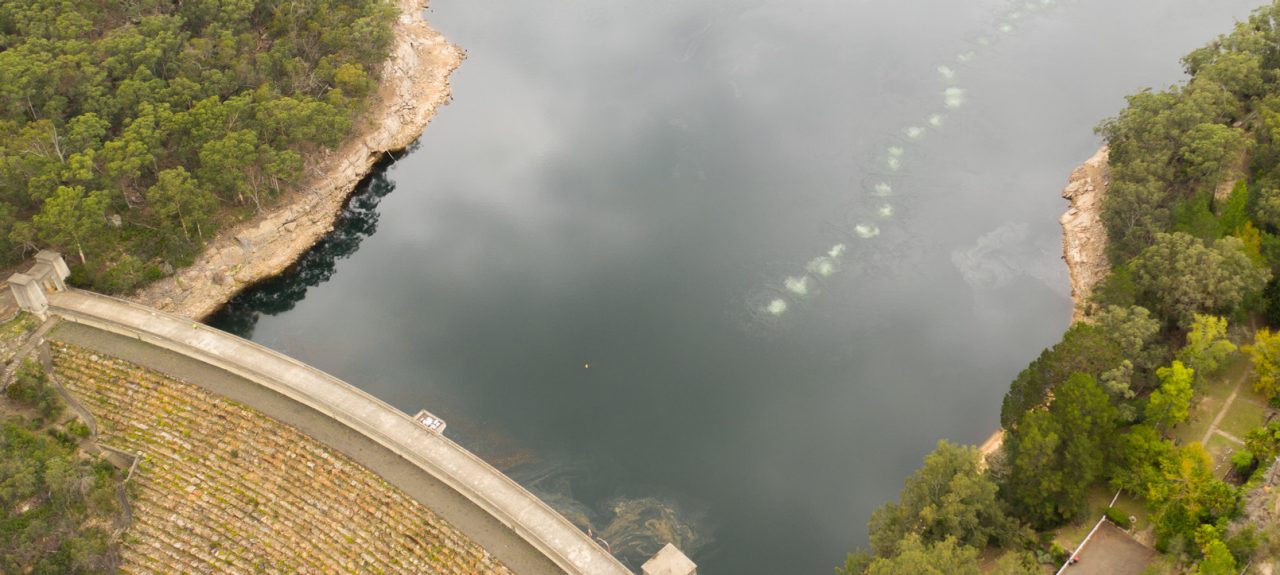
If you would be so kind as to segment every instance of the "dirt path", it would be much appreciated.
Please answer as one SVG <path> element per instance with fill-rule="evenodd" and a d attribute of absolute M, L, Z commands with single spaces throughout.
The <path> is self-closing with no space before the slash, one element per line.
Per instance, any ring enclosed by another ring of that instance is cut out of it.
<path fill-rule="evenodd" d="M 1238 395 L 1243 381 L 1238 379 L 1232 392 L 1226 400 L 1223 405 L 1206 431 L 1201 441 L 1201 445 L 1206 445 L 1214 433 L 1217 432 L 1223 435 L 1229 439 L 1233 439 L 1239 443 L 1243 442 L 1218 429 L 1219 424 L 1228 412 Z"/>

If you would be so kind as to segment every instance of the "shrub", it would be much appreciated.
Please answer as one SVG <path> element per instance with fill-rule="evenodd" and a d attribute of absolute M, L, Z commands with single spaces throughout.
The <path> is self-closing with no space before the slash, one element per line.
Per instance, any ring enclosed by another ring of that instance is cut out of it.
<path fill-rule="evenodd" d="M 1114 524 L 1119 527 L 1126 530 L 1130 529 L 1132 525 L 1130 518 L 1126 513 L 1115 507 L 1110 507 L 1106 509 L 1105 514 L 1106 518 Z"/>
<path fill-rule="evenodd" d="M 131 255 L 125 255 L 105 270 L 95 284 L 100 289 L 109 293 L 124 293 L 134 288 L 147 279 L 146 266 L 137 258 Z"/>
<path fill-rule="evenodd" d="M 1048 550 L 1049 555 L 1051 556 L 1054 564 L 1060 564 L 1065 562 L 1070 556 L 1070 552 L 1056 542 L 1052 542 Z"/>
<path fill-rule="evenodd" d="M 1246 525 L 1237 532 L 1227 537 L 1224 541 L 1227 547 L 1238 564 L 1244 564 L 1249 562 L 1259 545 L 1259 538 L 1257 533 L 1252 525 Z"/>
<path fill-rule="evenodd" d="M 1255 456 L 1251 452 L 1246 449 L 1241 449 L 1233 454 L 1231 458 L 1231 463 L 1233 468 L 1238 475 L 1243 478 L 1248 478 L 1256 467 L 1257 462 Z"/>
<path fill-rule="evenodd" d="M 78 419 L 73 419 L 67 423 L 67 430 L 74 436 L 81 438 L 88 438 L 91 432 L 88 426 Z"/>
<path fill-rule="evenodd" d="M 6 395 L 11 399 L 19 403 L 36 410 L 44 420 L 55 419 L 63 410 L 62 402 L 53 389 L 47 385 L 47 377 L 38 362 L 27 359 L 22 362 L 14 381 L 6 390 Z"/>
<path fill-rule="evenodd" d="M 1114 265 L 1109 273 L 1095 288 L 1090 304 L 1093 308 L 1101 310 L 1113 305 L 1124 307 L 1133 306 L 1137 299 L 1137 289 L 1134 284 L 1132 273 L 1127 263 Z M 1280 242 L 1278 242 L 1278 251 L 1280 251 Z"/>

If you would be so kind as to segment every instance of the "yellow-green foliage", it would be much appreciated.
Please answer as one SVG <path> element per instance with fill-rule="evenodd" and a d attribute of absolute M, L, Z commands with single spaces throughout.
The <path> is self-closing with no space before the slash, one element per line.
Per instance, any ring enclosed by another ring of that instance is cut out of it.
<path fill-rule="evenodd" d="M 1226 318 L 1209 315 L 1195 314 L 1186 339 L 1186 345 L 1178 354 L 1180 360 L 1195 370 L 1198 377 L 1203 378 L 1216 373 L 1222 366 L 1224 362 L 1238 348 L 1226 338 L 1228 324 Z"/>
<path fill-rule="evenodd" d="M 1243 347 L 1252 360 L 1254 369 L 1254 390 L 1270 399 L 1275 397 L 1280 390 L 1280 332 L 1272 333 L 1267 327 L 1256 331 L 1254 344 Z"/>
<path fill-rule="evenodd" d="M 1153 392 L 1147 405 L 1147 417 L 1155 424 L 1162 427 L 1168 427 L 1185 421 L 1188 416 L 1192 395 L 1192 384 L 1195 374 L 1194 370 L 1186 367 L 1179 361 L 1175 360 L 1171 366 L 1158 369 L 1157 375 L 1163 385 Z"/>

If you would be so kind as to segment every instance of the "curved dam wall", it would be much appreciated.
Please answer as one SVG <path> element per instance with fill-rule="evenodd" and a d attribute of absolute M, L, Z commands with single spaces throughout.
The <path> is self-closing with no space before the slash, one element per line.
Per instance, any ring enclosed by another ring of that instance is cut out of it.
<path fill-rule="evenodd" d="M 493 467 L 445 437 L 429 431 L 398 409 L 320 370 L 262 346 L 181 317 L 125 301 L 80 290 L 46 292 L 48 314 L 144 342 L 195 359 L 241 377 L 310 408 L 364 436 L 391 451 L 452 488 L 485 513 L 499 521 L 568 574 L 629 574 L 629 570 L 554 510 Z"/>

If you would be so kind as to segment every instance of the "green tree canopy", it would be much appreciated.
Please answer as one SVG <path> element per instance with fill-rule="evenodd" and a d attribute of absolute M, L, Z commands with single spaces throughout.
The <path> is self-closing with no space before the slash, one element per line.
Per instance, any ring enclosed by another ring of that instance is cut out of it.
<path fill-rule="evenodd" d="M 934 451 L 925 457 L 923 466 L 909 477 L 897 503 L 889 503 L 874 511 L 868 526 L 872 548 L 878 556 L 886 557 L 895 553 L 899 543 L 907 533 L 917 534 L 924 543 L 936 543 L 951 538 L 964 545 L 983 549 L 989 542 L 1001 540 L 1011 529 L 1011 523 L 1004 513 L 1002 502 L 997 498 L 998 485 L 981 468 L 981 455 L 975 447 L 955 445 L 941 440 Z"/>
<path fill-rule="evenodd" d="M 1251 358 L 1254 370 L 1254 390 L 1268 398 L 1275 398 L 1280 392 L 1280 332 L 1273 332 L 1266 327 L 1255 332 L 1255 342 L 1251 345 L 1245 346 L 1244 350 Z"/>
<path fill-rule="evenodd" d="M 1237 575 L 1237 566 L 1234 558 L 1226 544 L 1218 538 L 1207 543 L 1201 550 L 1204 557 L 1193 572 L 1196 575 Z"/>
<path fill-rule="evenodd" d="M 1159 320 L 1151 315 L 1149 310 L 1140 306 L 1109 306 L 1097 316 L 1096 322 L 1109 338 L 1115 342 L 1121 354 L 1139 369 L 1154 369 L 1164 361 L 1162 348 L 1158 340 L 1161 326 Z"/>
<path fill-rule="evenodd" d="M 1199 314 L 1194 314 L 1192 323 L 1186 338 L 1186 344 L 1178 354 L 1179 359 L 1196 372 L 1197 377 L 1202 378 L 1215 374 L 1223 365 L 1228 358 L 1237 351 L 1237 346 L 1227 339 L 1227 320 L 1222 317 Z"/>
<path fill-rule="evenodd" d="M 1067 380 L 1072 374 L 1083 373 L 1096 377 L 1121 365 L 1125 358 L 1122 349 L 1102 326 L 1084 323 L 1075 323 L 1064 333 L 1062 341 L 1044 352 L 1016 377 L 1003 400 L 1001 412 L 1001 425 L 1007 429 L 1016 428 L 1021 418 L 1030 410 L 1045 403 L 1049 390 Z"/>
<path fill-rule="evenodd" d="M 1148 499 L 1155 512 L 1151 518 L 1155 525 L 1158 545 L 1162 548 L 1184 548 L 1194 541 L 1195 533 L 1202 524 L 1211 524 L 1235 512 L 1238 502 L 1238 494 L 1234 488 L 1218 479 L 1214 474 L 1212 460 L 1201 445 L 1194 442 L 1176 450 L 1162 465 L 1164 480 L 1152 483 L 1147 494 Z"/>
<path fill-rule="evenodd" d="M 1164 439 L 1156 428 L 1149 424 L 1134 425 L 1121 437 L 1112 482 L 1114 486 L 1135 494 L 1147 494 L 1153 484 L 1163 480 L 1162 466 L 1173 454 L 1175 447 L 1170 441 Z"/>
<path fill-rule="evenodd" d="M 1132 263 L 1135 284 L 1145 301 L 1164 318 L 1185 325 L 1192 321 L 1196 313 L 1230 313 L 1243 302 L 1246 296 L 1259 292 L 1270 278 L 1270 271 L 1254 265 L 1244 252 L 1242 243 L 1238 238 L 1228 237 L 1217 240 L 1209 247 L 1203 241 L 1183 233 L 1157 234 L 1154 244 L 1142 252 Z"/>
<path fill-rule="evenodd" d="M 1193 393 L 1192 386 L 1195 377 L 1194 370 L 1187 368 L 1179 361 L 1175 360 L 1170 367 L 1160 368 L 1157 373 L 1162 385 L 1152 393 L 1146 409 L 1146 418 L 1159 428 L 1167 428 L 1182 422 L 1188 417 Z"/>
<path fill-rule="evenodd" d="M 107 461 L 83 453 L 39 429 L 28 429 L 30 423 L 12 415 L 0 417 L 0 524 L 4 527 L 0 541 L 0 572 L 81 575 L 113 572 L 119 561 L 119 551 L 109 530 L 117 519 L 116 472 Z"/>
<path fill-rule="evenodd" d="M 1241 155 L 1247 148 L 1250 142 L 1243 130 L 1215 123 L 1204 123 L 1196 126 L 1187 133 L 1179 155 L 1189 176 L 1198 181 L 1210 184 L 1216 184 L 1222 179 L 1228 169 L 1237 162 Z"/>
<path fill-rule="evenodd" d="M 190 240 L 193 232 L 203 241 L 203 229 L 208 226 L 218 207 L 217 199 L 190 176 L 184 168 L 179 167 L 161 171 L 156 182 L 147 192 L 147 202 L 154 214 L 160 219 L 161 225 L 170 230 L 180 228 L 184 238 Z"/>
<path fill-rule="evenodd" d="M 117 284 L 113 265 L 161 267 L 162 263 L 188 262 L 201 244 L 188 238 L 212 234 L 224 222 L 237 221 L 282 192 L 299 189 L 308 159 L 339 146 L 350 133 L 377 81 L 390 44 L 397 4 L 383 0 L 294 0 L 287 2 L 193 0 L 178 2 L 120 2 L 16 0 L 0 4 L 0 128 L 7 136 L 0 143 L 0 202 L 8 217 L 0 217 L 0 263 L 13 264 L 37 246 L 78 253 L 75 278 L 101 289 Z M 105 211 L 120 216 L 118 227 L 89 226 L 86 217 L 61 225 L 50 214 L 98 210 L 96 190 L 107 191 Z M 66 191 L 83 188 L 88 202 L 70 201 Z M 196 176 L 188 180 L 177 175 L 177 168 Z M 227 201 L 210 205 L 209 197 Z"/>
<path fill-rule="evenodd" d="M 874 560 L 867 571 L 868 575 L 977 575 L 981 573 L 977 559 L 979 550 L 961 545 L 953 539 L 927 544 L 916 534 L 908 534 L 900 544 L 898 553 L 891 557 L 882 557 Z"/>
<path fill-rule="evenodd" d="M 1049 527 L 1073 518 L 1081 511 L 1088 487 L 1095 481 L 1103 478 L 1107 463 L 1114 451 L 1119 415 L 1107 394 L 1094 378 L 1086 374 L 1075 374 L 1053 390 L 1054 397 L 1047 410 L 1031 409 L 1018 427 L 1007 433 L 1005 443 L 1009 466 L 1005 487 L 1013 512 L 1040 528 Z"/>
<path fill-rule="evenodd" d="M 41 240 L 56 245 L 64 245 L 75 248 L 83 265 L 87 260 L 85 250 L 104 241 L 104 233 L 108 226 L 106 210 L 109 204 L 109 198 L 106 192 L 100 191 L 88 192 L 81 186 L 70 187 L 62 186 L 57 189 L 52 197 L 45 201 L 43 208 L 35 217 L 33 222 Z"/>

